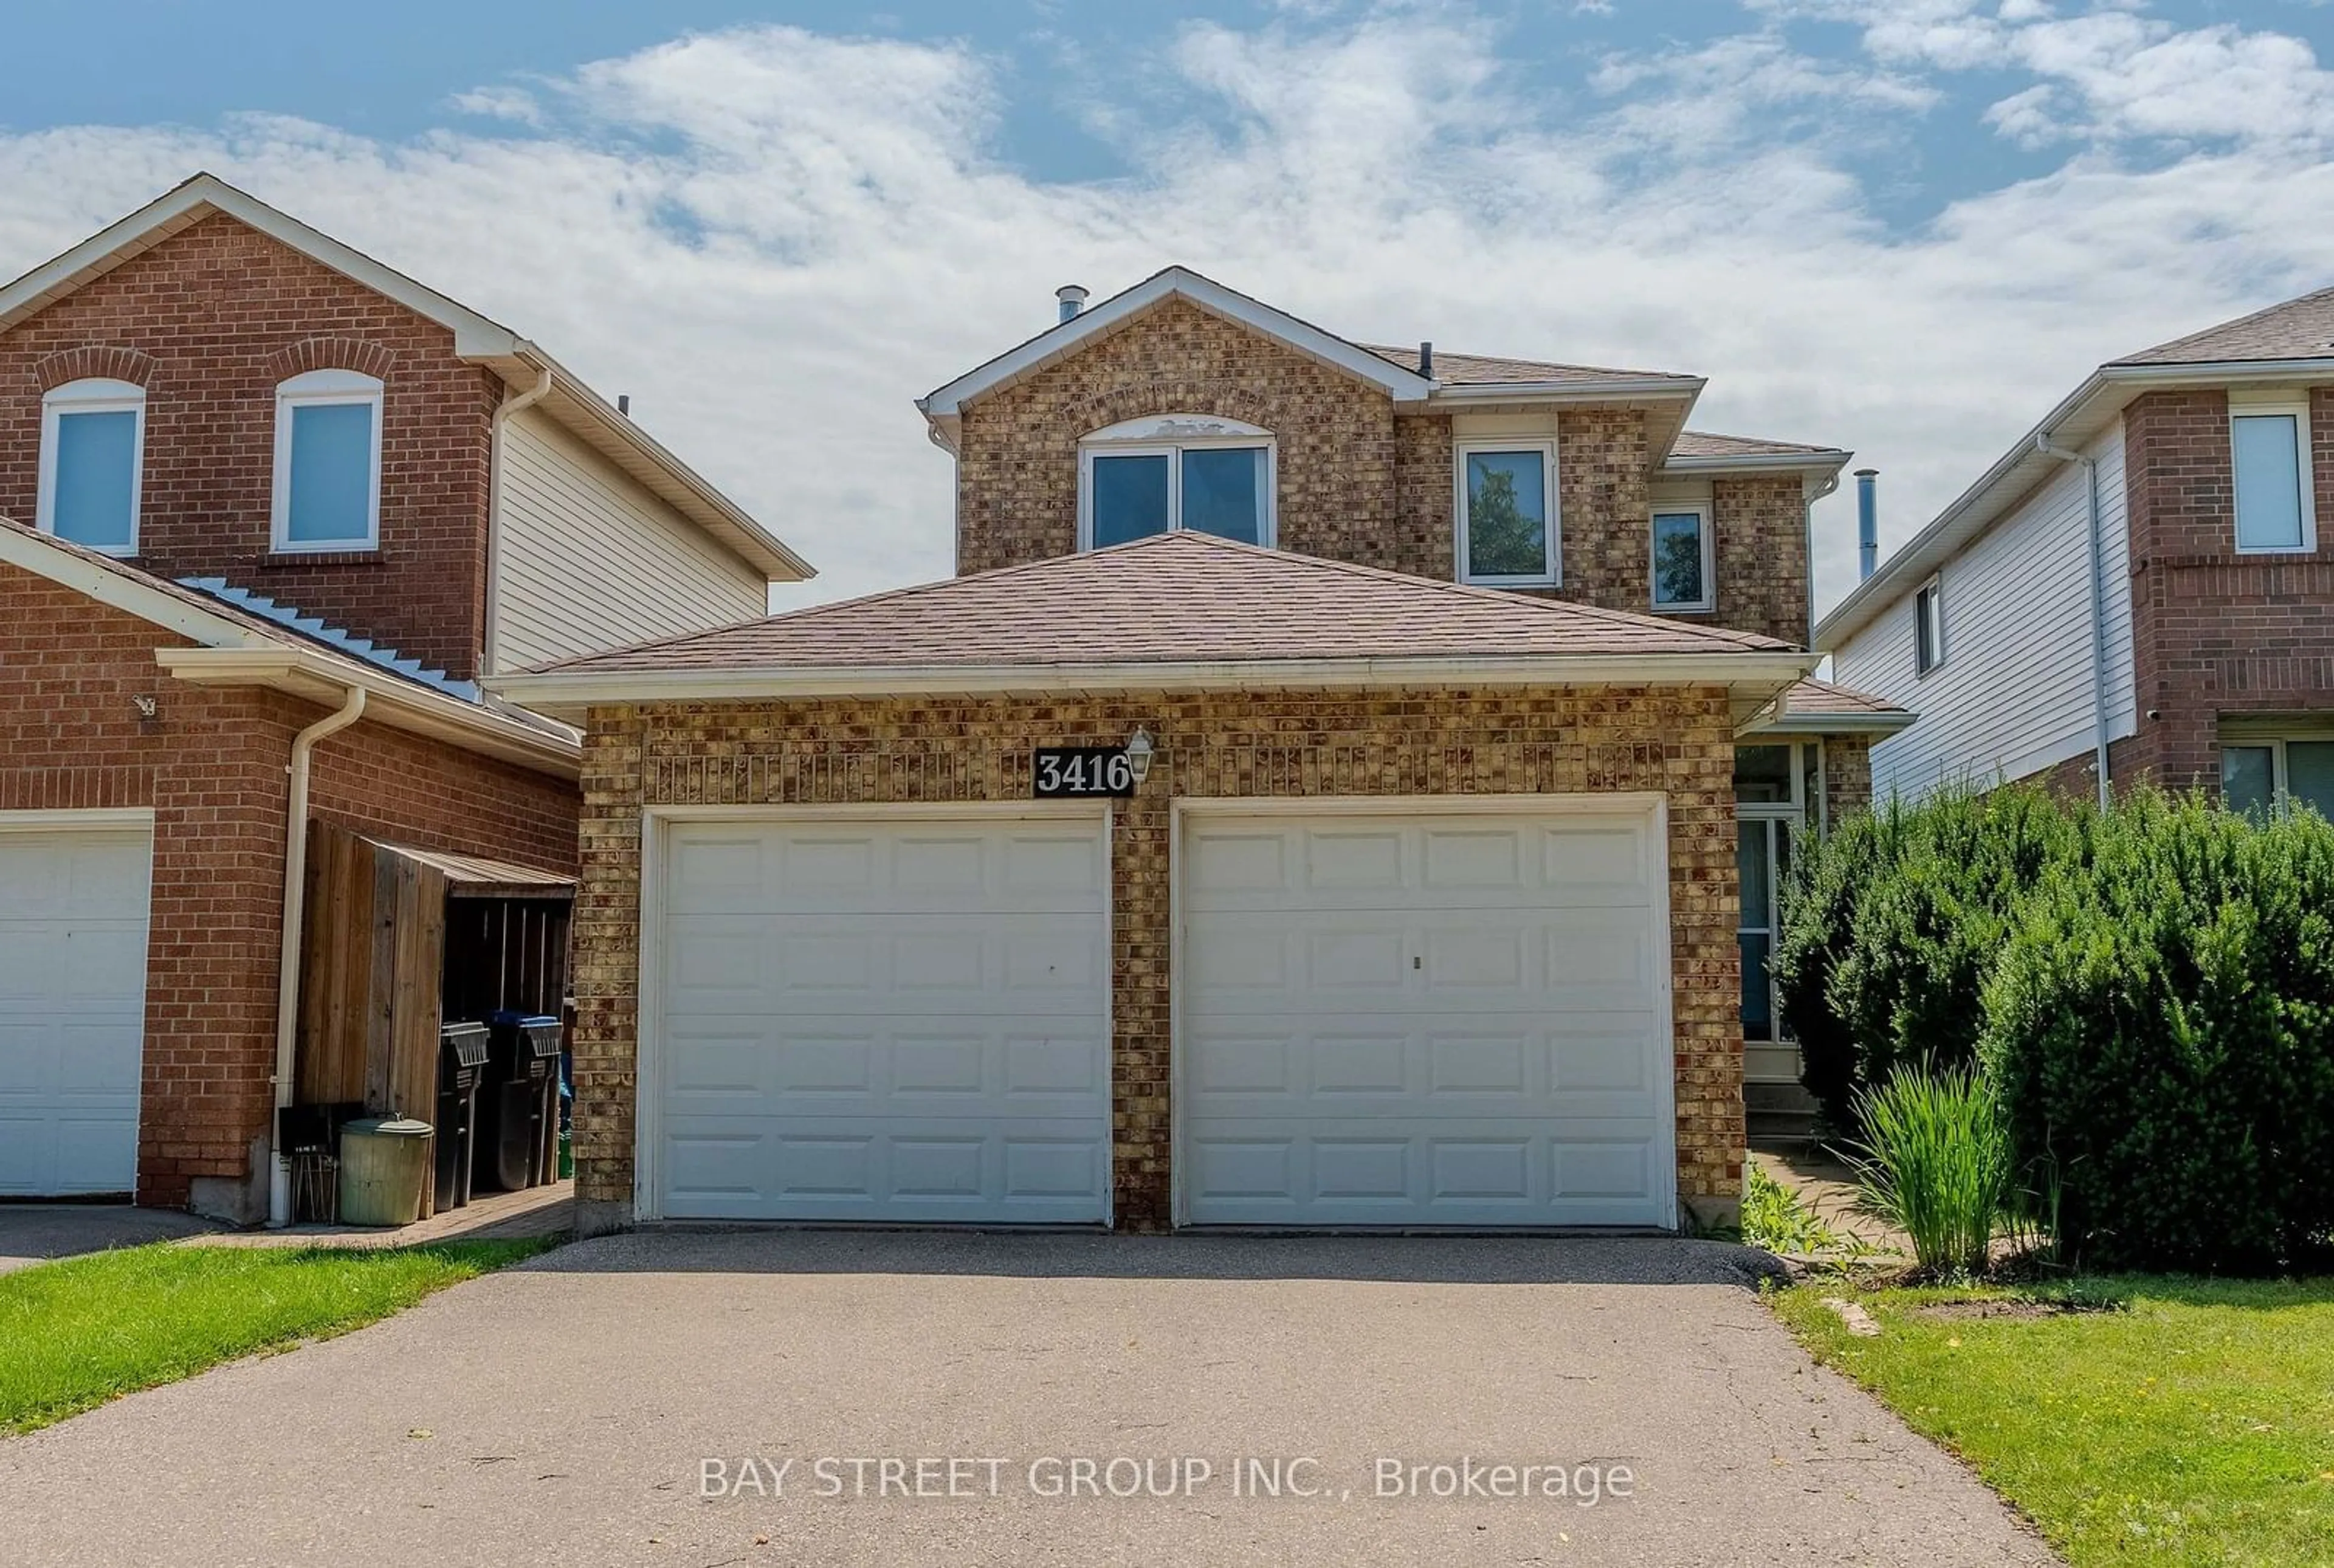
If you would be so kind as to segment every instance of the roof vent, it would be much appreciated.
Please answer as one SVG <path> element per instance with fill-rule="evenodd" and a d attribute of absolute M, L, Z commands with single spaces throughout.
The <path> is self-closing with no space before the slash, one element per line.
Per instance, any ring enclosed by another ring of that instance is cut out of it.
<path fill-rule="evenodd" d="M 1059 322 L 1066 322 L 1080 313 L 1088 297 L 1088 290 L 1078 284 L 1064 284 L 1056 291 L 1056 296 L 1059 303 Z"/>
<path fill-rule="evenodd" d="M 1419 346 L 1417 372 L 1421 377 L 1432 379 L 1433 375 L 1433 347 L 1431 341 L 1422 341 Z"/>
<path fill-rule="evenodd" d="M 629 394 L 619 394 L 616 402 L 617 410 L 621 416 L 629 418 L 630 412 L 630 399 Z"/>
<path fill-rule="evenodd" d="M 1856 471 L 1857 486 L 1859 582 L 1869 578 L 1876 569 L 1877 554 L 1876 523 L 1876 469 L 1867 468 Z"/>

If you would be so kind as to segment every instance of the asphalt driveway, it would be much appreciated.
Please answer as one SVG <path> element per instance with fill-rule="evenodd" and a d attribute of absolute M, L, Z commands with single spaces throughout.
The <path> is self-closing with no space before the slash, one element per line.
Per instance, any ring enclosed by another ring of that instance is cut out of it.
<path fill-rule="evenodd" d="M 0 1447 L 0 1561 L 32 1563 L 565 1563 L 597 1564 L 1330 1563 L 1999 1565 L 2053 1561 L 1993 1496 L 1847 1382 L 1810 1364 L 1746 1288 L 1752 1254 L 1714 1244 L 1665 1241 L 1058 1236 L 762 1232 L 644 1234 L 584 1243 L 449 1292 L 375 1328 L 143 1394 Z"/>

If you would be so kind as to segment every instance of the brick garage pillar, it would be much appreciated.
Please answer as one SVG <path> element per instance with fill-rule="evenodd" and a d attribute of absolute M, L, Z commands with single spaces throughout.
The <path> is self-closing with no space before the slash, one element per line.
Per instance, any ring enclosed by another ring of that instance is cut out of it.
<path fill-rule="evenodd" d="M 189 743 L 158 758 L 154 772 L 155 831 L 139 1158 L 139 1202 L 152 1206 L 184 1207 L 243 1223 L 265 1216 L 275 1011 L 288 785 L 285 762 L 293 729 L 267 700 L 253 694 L 173 690 L 173 708 L 205 707 L 203 721 L 178 723 Z"/>

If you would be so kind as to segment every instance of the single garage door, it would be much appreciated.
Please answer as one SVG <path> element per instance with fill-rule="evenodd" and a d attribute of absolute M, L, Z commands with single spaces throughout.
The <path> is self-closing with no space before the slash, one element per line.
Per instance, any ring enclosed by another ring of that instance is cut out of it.
<path fill-rule="evenodd" d="M 22 829 L 0 822 L 0 1195 L 41 1196 L 129 1192 L 134 1188 L 148 927 L 150 830 L 143 826 Z"/>
<path fill-rule="evenodd" d="M 1670 1226 L 1674 1204 L 1664 851 L 1651 808 L 1636 805 L 1490 814 L 1243 816 L 1193 812 L 1184 818 L 1181 1131 L 1182 1218 L 1191 1224 L 1315 1226 Z"/>
<path fill-rule="evenodd" d="M 1098 811 L 1071 818 L 865 816 L 830 820 L 675 822 L 665 826 L 660 1015 L 653 1043 L 659 1116 L 653 1206 L 668 1217 L 889 1222 L 1093 1223 L 1107 1218 L 1110 1145 L 1106 823 Z"/>

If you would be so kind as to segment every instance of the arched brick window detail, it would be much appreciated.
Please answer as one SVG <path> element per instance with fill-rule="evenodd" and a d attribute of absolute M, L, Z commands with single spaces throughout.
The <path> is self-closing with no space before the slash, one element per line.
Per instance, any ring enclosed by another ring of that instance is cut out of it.
<path fill-rule="evenodd" d="M 39 389 L 44 394 L 73 381 L 91 380 L 111 380 L 146 387 L 157 364 L 152 355 L 124 345 L 86 344 L 57 351 L 35 362 L 34 371 Z"/>
<path fill-rule="evenodd" d="M 271 379 L 279 382 L 301 374 L 322 370 L 351 370 L 381 380 L 387 380 L 396 360 L 392 351 L 376 342 L 356 339 L 320 336 L 306 338 L 283 347 L 270 359 L 267 369 Z"/>

